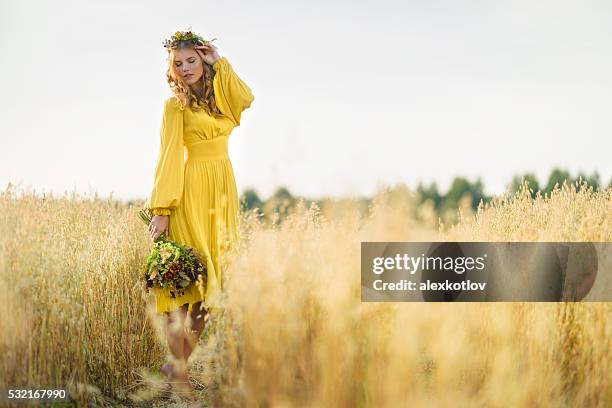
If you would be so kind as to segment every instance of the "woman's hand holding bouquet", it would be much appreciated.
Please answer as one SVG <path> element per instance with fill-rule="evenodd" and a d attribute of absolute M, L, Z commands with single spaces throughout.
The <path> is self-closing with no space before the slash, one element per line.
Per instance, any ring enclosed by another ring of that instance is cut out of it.
<path fill-rule="evenodd" d="M 139 210 L 139 216 L 148 227 L 151 236 L 154 242 L 153 246 L 143 265 L 145 279 L 147 290 L 153 287 L 168 289 L 172 297 L 182 296 L 186 287 L 193 282 L 199 280 L 201 275 L 205 285 L 206 281 L 206 267 L 202 257 L 193 248 L 173 242 L 167 238 L 169 220 L 169 216 L 154 216 L 149 209 Z"/>

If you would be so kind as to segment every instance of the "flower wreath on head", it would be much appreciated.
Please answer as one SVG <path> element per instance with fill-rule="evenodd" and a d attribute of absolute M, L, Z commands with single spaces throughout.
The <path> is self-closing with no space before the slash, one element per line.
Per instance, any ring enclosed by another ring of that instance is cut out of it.
<path fill-rule="evenodd" d="M 206 40 L 201 36 L 192 32 L 190 26 L 187 31 L 177 31 L 169 38 L 164 40 L 163 46 L 169 50 L 176 47 L 178 42 L 184 42 L 191 43 L 195 45 L 203 45 L 211 42 L 217 39 L 215 37 L 211 40 Z"/>

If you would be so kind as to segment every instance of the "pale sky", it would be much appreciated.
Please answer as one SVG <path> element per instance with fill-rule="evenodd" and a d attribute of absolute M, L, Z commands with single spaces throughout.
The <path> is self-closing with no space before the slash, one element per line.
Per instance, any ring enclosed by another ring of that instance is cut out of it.
<path fill-rule="evenodd" d="M 3 190 L 9 181 L 60 195 L 66 190 L 125 198 L 146 198 L 150 192 L 159 146 L 159 131 L 163 101 L 171 94 L 164 75 L 166 52 L 161 42 L 175 31 L 190 28 L 208 38 L 217 37 L 215 44 L 254 93 L 256 99 L 230 137 L 230 154 L 239 192 L 251 186 L 265 198 L 282 184 L 295 194 L 312 197 L 372 194 L 379 185 L 403 182 L 414 189 L 419 181 L 436 181 L 444 192 L 454 176 L 481 177 L 488 193 L 501 193 L 514 174 L 533 171 L 543 183 L 554 165 L 590 174 L 596 169 L 606 184 L 612 175 L 612 3 L 608 1 L 341 1 L 335 0 L 287 1 L 16 1 L 0 0 L 0 84 L 2 89 L 0 127 L 0 186 Z"/>

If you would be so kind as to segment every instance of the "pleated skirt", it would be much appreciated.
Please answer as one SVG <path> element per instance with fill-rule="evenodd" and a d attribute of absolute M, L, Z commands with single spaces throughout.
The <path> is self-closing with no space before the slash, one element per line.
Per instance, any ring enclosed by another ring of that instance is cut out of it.
<path fill-rule="evenodd" d="M 221 269 L 220 260 L 223 253 L 231 249 L 238 239 L 238 214 L 239 208 L 238 195 L 232 166 L 227 154 L 227 145 L 220 149 L 210 149 L 219 143 L 211 141 L 188 149 L 189 158 L 185 161 L 183 194 L 179 205 L 170 216 L 168 236 L 170 240 L 192 247 L 204 258 L 207 270 L 207 280 L 204 285 L 194 282 L 185 289 L 184 295 L 172 298 L 167 289 L 153 288 L 157 313 L 170 312 L 188 303 L 190 312 L 196 302 L 203 302 L 205 309 L 222 309 L 221 299 L 223 288 L 223 273 Z"/>

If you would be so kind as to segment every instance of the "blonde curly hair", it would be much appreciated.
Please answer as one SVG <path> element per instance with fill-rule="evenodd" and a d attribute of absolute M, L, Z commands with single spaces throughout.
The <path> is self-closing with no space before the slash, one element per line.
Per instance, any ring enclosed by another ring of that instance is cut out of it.
<path fill-rule="evenodd" d="M 180 105 L 181 110 L 188 106 L 195 111 L 202 109 L 212 116 L 223 115 L 216 104 L 213 83 L 215 72 L 212 66 L 202 60 L 203 72 L 201 80 L 196 83 L 196 87 L 201 87 L 199 92 L 194 92 L 189 85 L 186 84 L 176 70 L 174 61 L 175 55 L 169 47 L 168 52 L 166 78 L 173 94 L 177 99 Z M 175 48 L 194 48 L 193 43 L 183 42 L 178 42 Z"/>

